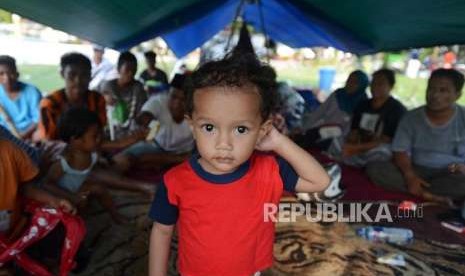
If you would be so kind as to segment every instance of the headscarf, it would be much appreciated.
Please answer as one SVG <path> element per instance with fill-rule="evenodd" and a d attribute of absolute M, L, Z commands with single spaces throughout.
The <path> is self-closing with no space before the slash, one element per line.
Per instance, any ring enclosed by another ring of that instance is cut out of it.
<path fill-rule="evenodd" d="M 335 91 L 338 104 L 340 109 L 350 114 L 352 114 L 354 110 L 360 102 L 367 99 L 366 89 L 369 84 L 369 80 L 368 76 L 364 72 L 360 70 L 356 70 L 349 75 L 355 75 L 357 79 L 358 87 L 356 91 L 350 94 L 346 90 L 345 88 L 341 88 Z"/>

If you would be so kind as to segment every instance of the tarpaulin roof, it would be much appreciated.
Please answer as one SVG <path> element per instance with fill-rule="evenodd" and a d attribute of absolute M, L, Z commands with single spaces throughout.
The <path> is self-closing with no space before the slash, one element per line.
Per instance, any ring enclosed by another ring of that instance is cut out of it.
<path fill-rule="evenodd" d="M 461 0 L 359 0 L 355 1 L 341 0 L 263 0 L 259 1 L 246 1 L 242 14 L 243 18 L 258 30 L 262 30 L 261 12 L 267 36 L 292 47 L 332 46 L 345 51 L 361 54 L 400 49 L 465 43 L 465 1 Z M 157 36 L 162 36 L 177 56 L 182 56 L 200 46 L 233 20 L 240 0 L 221 1 L 217 0 L 131 0 L 77 0 L 0 0 L 0 7 L 35 21 L 105 46 L 117 49 L 125 49 Z M 261 11 L 257 3 L 261 3 Z"/>

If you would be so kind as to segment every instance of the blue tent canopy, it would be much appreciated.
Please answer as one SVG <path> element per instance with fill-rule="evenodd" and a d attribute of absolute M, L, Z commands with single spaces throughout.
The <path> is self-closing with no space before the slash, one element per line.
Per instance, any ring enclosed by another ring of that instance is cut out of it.
<path fill-rule="evenodd" d="M 242 17 L 258 30 L 262 29 L 260 10 L 263 17 L 266 34 L 275 40 L 294 47 L 330 46 L 353 53 L 362 54 L 410 48 L 457 44 L 465 43 L 465 1 L 449 0 L 434 1 L 416 0 L 359 0 L 355 1 L 339 0 L 245 0 Z M 178 0 L 174 1 L 158 0 L 101 0 L 97 1 L 89 0 L 74 1 L 70 0 L 1 0 L 0 7 L 38 22 L 102 45 L 120 50 L 127 49 L 149 39 L 159 36 L 164 38 L 177 56 L 182 56 L 201 45 L 233 20 L 238 6 L 242 0 L 208 0 Z"/>
<path fill-rule="evenodd" d="M 242 16 L 245 21 L 252 25 L 255 29 L 260 30 L 274 40 L 295 48 L 319 46 L 331 46 L 346 51 L 350 51 L 359 53 L 368 52 L 373 50 L 368 43 L 362 41 L 358 38 L 338 26 L 315 16 L 311 18 L 304 15 L 294 6 L 284 1 L 268 0 L 263 2 L 260 7 L 258 4 L 245 4 Z M 175 54 L 180 58 L 200 46 L 221 30 L 234 19 L 234 15 L 238 4 L 238 0 L 230 0 L 210 13 L 181 28 L 162 36 Z M 264 24 L 261 23 L 260 16 L 260 12 L 262 13 Z"/>

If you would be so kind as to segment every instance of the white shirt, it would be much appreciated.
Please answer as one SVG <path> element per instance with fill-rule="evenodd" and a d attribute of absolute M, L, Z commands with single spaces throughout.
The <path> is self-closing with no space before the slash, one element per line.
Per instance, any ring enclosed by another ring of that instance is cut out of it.
<path fill-rule="evenodd" d="M 97 65 L 93 60 L 92 63 L 92 67 L 91 80 L 89 84 L 89 89 L 91 90 L 98 91 L 100 85 L 103 81 L 113 79 L 118 77 L 116 70 L 113 65 L 107 59 L 103 58 L 101 62 Z"/>
<path fill-rule="evenodd" d="M 155 119 L 159 121 L 160 125 L 160 129 L 154 139 L 163 150 L 177 152 L 186 152 L 192 150 L 194 142 L 191 130 L 186 120 L 184 120 L 179 124 L 174 121 L 168 107 L 169 94 L 161 94 L 150 98 L 143 106 L 141 112 L 148 112 L 153 115 Z"/>

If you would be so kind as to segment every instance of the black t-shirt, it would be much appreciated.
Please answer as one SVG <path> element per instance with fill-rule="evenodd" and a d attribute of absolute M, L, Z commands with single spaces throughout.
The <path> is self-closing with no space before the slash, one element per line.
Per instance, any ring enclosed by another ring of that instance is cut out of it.
<path fill-rule="evenodd" d="M 149 70 L 145 70 L 141 73 L 140 77 L 144 83 L 150 80 L 152 80 L 166 84 L 168 84 L 168 81 L 166 73 L 161 70 L 157 68 L 156 67 L 156 72 L 155 76 L 150 75 L 148 71 Z"/>
<path fill-rule="evenodd" d="M 363 140 L 384 135 L 392 139 L 394 136 L 398 125 L 402 117 L 407 110 L 399 101 L 391 97 L 380 108 L 374 109 L 371 104 L 371 99 L 361 102 L 354 111 L 352 119 L 352 129 L 360 132 Z"/>

